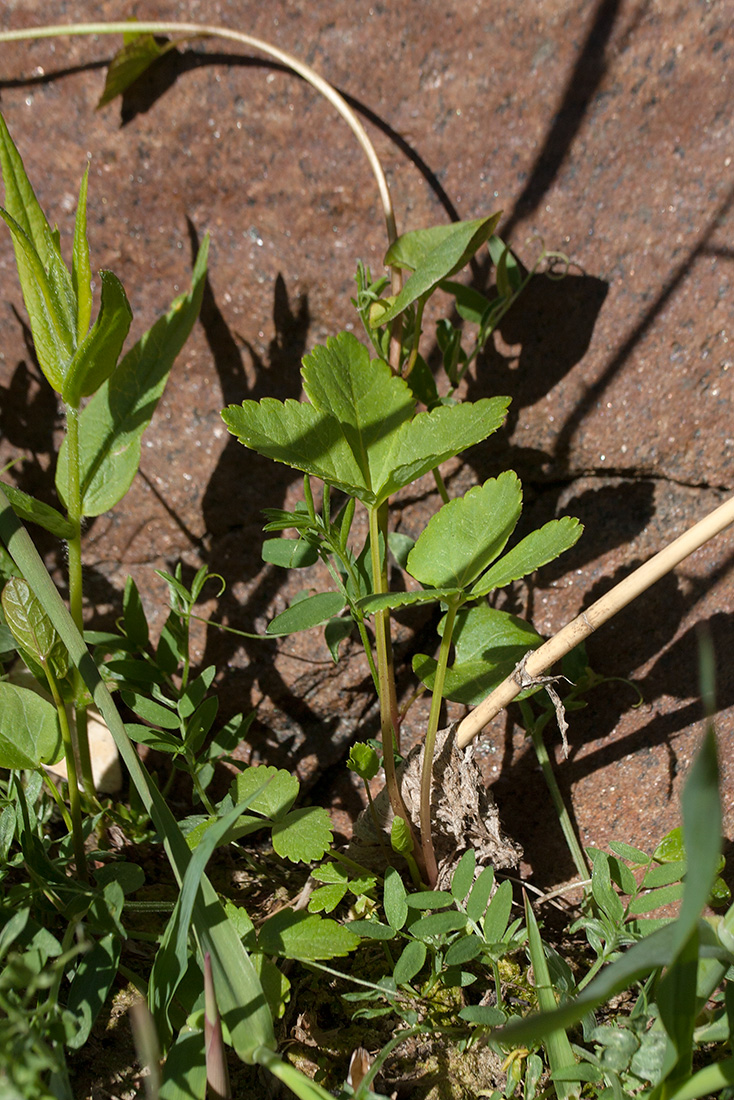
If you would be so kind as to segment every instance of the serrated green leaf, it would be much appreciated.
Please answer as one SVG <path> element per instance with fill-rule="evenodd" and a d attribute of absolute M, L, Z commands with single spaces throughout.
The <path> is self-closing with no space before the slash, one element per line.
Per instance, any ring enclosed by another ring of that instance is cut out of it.
<path fill-rule="evenodd" d="M 417 940 L 410 940 L 405 946 L 395 965 L 393 975 L 395 981 L 398 985 L 409 983 L 421 970 L 426 960 L 427 950 L 425 944 Z"/>
<path fill-rule="evenodd" d="M 324 807 L 312 806 L 290 811 L 284 819 L 273 826 L 272 839 L 274 850 L 282 857 L 294 862 L 310 862 L 322 858 L 329 848 L 332 840 L 332 827 L 328 812 Z"/>
<path fill-rule="evenodd" d="M 503 421 L 509 398 L 490 398 L 449 408 L 445 406 L 413 417 L 414 400 L 406 383 L 381 360 L 370 360 L 367 350 L 349 333 L 340 333 L 303 360 L 304 388 L 311 403 L 268 398 L 227 407 L 221 415 L 229 431 L 244 445 L 270 458 L 315 476 L 374 507 L 398 490 L 445 460 L 488 437 Z"/>
<path fill-rule="evenodd" d="M 304 960 L 317 960 L 345 956 L 359 945 L 359 937 L 348 928 L 331 919 L 285 909 L 265 921 L 260 929 L 258 937 L 258 948 L 266 954 Z"/>
<path fill-rule="evenodd" d="M 393 609 L 400 607 L 445 601 L 462 594 L 460 588 L 445 588 L 435 589 L 429 589 L 406 592 L 394 592 L 369 595 L 360 599 L 357 605 L 367 616 L 388 608 Z"/>
<path fill-rule="evenodd" d="M 165 316 L 159 319 L 125 356 L 113 374 L 98 390 L 81 412 L 79 418 L 80 453 L 83 516 L 97 516 L 113 508 L 129 489 L 140 462 L 141 438 L 151 419 L 164 389 L 173 363 L 187 339 L 199 312 L 205 284 L 209 240 L 205 237 L 196 259 L 190 291 L 176 298 Z M 65 441 L 59 452 L 56 475 L 56 488 L 62 500 L 68 500 L 68 459 Z"/>
<path fill-rule="evenodd" d="M 286 610 L 275 617 L 266 627 L 266 634 L 272 636 L 289 634 L 312 628 L 337 615 L 347 603 L 341 592 L 329 591 L 315 594 L 292 604 Z"/>
<path fill-rule="evenodd" d="M 103 92 L 97 104 L 98 110 L 104 107 L 119 95 L 123 94 L 133 83 L 143 75 L 150 66 L 175 47 L 175 43 L 168 41 L 160 44 L 152 34 L 138 33 L 133 35 L 113 57 L 108 68 Z"/>
<path fill-rule="evenodd" d="M 327 913 L 332 912 L 343 899 L 347 892 L 347 885 L 344 883 L 333 883 L 314 889 L 308 903 L 308 911 L 312 913 L 317 913 L 322 912 Z"/>
<path fill-rule="evenodd" d="M 318 559 L 317 549 L 304 539 L 294 539 L 278 538 L 266 540 L 263 544 L 262 551 L 262 561 L 288 569 L 305 567 L 313 565 Z"/>
<path fill-rule="evenodd" d="M 67 521 L 63 515 L 54 508 L 16 488 L 3 482 L 3 490 L 8 498 L 16 514 L 25 522 L 32 522 L 42 527 L 59 538 L 67 540 L 74 536 L 75 530 L 71 523 Z"/>
<path fill-rule="evenodd" d="M 230 789 L 233 800 L 237 804 L 245 800 L 266 783 L 265 789 L 250 802 L 249 809 L 270 819 L 277 820 L 283 818 L 290 809 L 298 795 L 299 787 L 298 779 L 288 771 L 271 766 L 259 765 L 249 767 L 238 774 Z"/>
<path fill-rule="evenodd" d="M 445 673 L 444 696 L 454 701 L 475 705 L 508 676 L 526 653 L 542 644 L 543 639 L 523 620 L 483 604 L 461 608 L 457 614 L 452 638 L 455 648 L 455 660 Z M 412 667 L 418 678 L 432 690 L 437 662 L 423 653 L 413 656 Z M 443 632 L 443 619 L 439 627 L 439 633 Z M 538 689 L 530 688 L 528 694 Z"/>
<path fill-rule="evenodd" d="M 559 520 L 552 520 L 523 539 L 480 577 L 471 589 L 471 596 L 476 597 L 485 596 L 495 589 L 500 588 L 533 572 L 554 559 L 574 545 L 583 532 L 583 527 L 577 519 L 570 517 L 564 517 Z"/>
<path fill-rule="evenodd" d="M 82 398 L 95 393 L 114 371 L 132 320 L 132 312 L 122 283 L 112 272 L 103 270 L 99 272 L 101 285 L 101 305 L 96 321 L 77 349 L 66 371 L 61 393 L 64 401 L 74 408 L 78 408 Z"/>
<path fill-rule="evenodd" d="M 481 246 L 489 239 L 501 216 L 500 212 L 485 218 L 439 226 L 407 233 L 398 238 L 389 248 L 385 258 L 385 264 L 409 269 L 413 272 L 390 307 L 379 319 L 379 325 L 384 325 L 397 316 L 416 300 L 427 296 L 444 279 L 449 278 L 463 267 Z"/>
<path fill-rule="evenodd" d="M 54 675 L 59 679 L 63 679 L 68 669 L 68 654 L 55 629 L 45 609 L 25 580 L 19 577 L 12 577 L 6 584 L 2 593 L 2 607 L 7 625 L 19 646 L 41 664 L 44 668 L 49 665 Z"/>
<path fill-rule="evenodd" d="M 351 747 L 347 763 L 347 768 L 355 773 L 365 781 L 369 781 L 376 776 L 380 766 L 380 760 L 374 748 L 366 743 L 357 743 Z"/>
<path fill-rule="evenodd" d="M 56 708 L 49 702 L 34 691 L 5 682 L 0 682 L 0 767 L 10 769 L 36 769 L 42 764 L 56 764 L 63 755 L 63 747 Z"/>
<path fill-rule="evenodd" d="M 522 492 L 519 480 L 511 470 L 469 490 L 463 497 L 448 501 L 431 519 L 417 541 L 408 558 L 407 571 L 421 583 L 436 588 L 466 588 L 502 551 L 519 518 L 522 504 Z"/>

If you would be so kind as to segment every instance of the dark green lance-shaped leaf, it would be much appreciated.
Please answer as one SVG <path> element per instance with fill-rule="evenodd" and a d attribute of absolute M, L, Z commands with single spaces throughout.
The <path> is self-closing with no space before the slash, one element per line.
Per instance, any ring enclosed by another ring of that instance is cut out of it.
<path fill-rule="evenodd" d="M 526 537 L 491 567 L 474 585 L 471 591 L 472 596 L 484 596 L 495 589 L 503 587 L 512 582 L 525 576 L 551 561 L 575 544 L 584 528 L 576 518 L 564 517 L 559 520 L 552 520 Z"/>
<path fill-rule="evenodd" d="M 12 234 L 18 272 L 38 362 L 48 382 L 56 392 L 61 392 L 66 368 L 73 353 L 73 339 L 68 327 L 68 321 L 51 281 L 34 246 L 15 220 L 0 207 L 0 216 L 5 222 Z"/>
<path fill-rule="evenodd" d="M 82 956 L 68 992 L 66 1008 L 76 1016 L 76 1032 L 65 1041 L 71 1049 L 80 1049 L 86 1042 L 117 974 L 121 951 L 121 940 L 117 934 L 108 934 L 101 939 L 87 952 Z"/>
<path fill-rule="evenodd" d="M 68 667 L 68 654 L 41 602 L 35 595 L 26 581 L 19 577 L 12 577 L 6 584 L 2 593 L 2 607 L 7 624 L 19 646 L 44 667 L 48 667 L 58 679 L 62 679 L 66 674 Z"/>
<path fill-rule="evenodd" d="M 522 504 L 522 492 L 519 480 L 511 470 L 469 490 L 463 497 L 449 501 L 431 519 L 408 557 L 407 571 L 421 583 L 436 588 L 466 588 L 502 551 L 519 518 Z"/>
<path fill-rule="evenodd" d="M 12 234 L 20 282 L 40 365 L 53 388 L 60 392 L 64 371 L 75 345 L 77 310 L 72 280 L 60 254 L 57 234 L 52 232 L 27 176 L 22 159 L 0 114 L 0 161 L 5 191 L 5 210 L 0 212 Z"/>
<path fill-rule="evenodd" d="M 132 313 L 122 284 L 112 272 L 102 270 L 100 274 L 101 286 L 101 307 L 95 323 L 78 348 L 67 370 L 62 388 L 62 397 L 65 402 L 77 409 L 82 398 L 96 392 L 114 371 L 132 320 Z"/>
<path fill-rule="evenodd" d="M 500 212 L 489 217 L 413 231 L 402 236 L 390 246 L 385 258 L 386 264 L 409 269 L 413 272 L 392 304 L 378 319 L 379 325 L 384 325 L 402 312 L 413 302 L 430 294 L 440 282 L 458 272 L 490 237 L 501 216 Z"/>
<path fill-rule="evenodd" d="M 303 379 L 309 402 L 264 398 L 261 402 L 246 401 L 240 406 L 230 406 L 221 413 L 226 426 L 244 445 L 272 459 L 315 476 L 363 501 L 369 507 L 377 506 L 391 494 L 444 461 L 486 438 L 502 424 L 509 398 L 485 399 L 452 407 L 442 407 L 413 416 L 414 398 L 405 381 L 393 374 L 385 361 L 370 360 L 368 352 L 351 333 L 341 333 L 304 359 Z"/>
<path fill-rule="evenodd" d="M 328 959 L 346 955 L 360 944 L 359 936 L 334 920 L 316 915 L 284 909 L 264 922 L 258 936 L 258 948 L 267 955 L 275 955 L 306 960 Z"/>
<path fill-rule="evenodd" d="M 42 502 L 13 486 L 3 483 L 3 489 L 17 515 L 26 522 L 32 522 L 44 528 L 57 537 L 64 539 L 71 539 L 74 534 L 74 528 L 55 508 Z"/>
<path fill-rule="evenodd" d="M 344 596 L 338 592 L 330 591 L 316 594 L 294 603 L 270 622 L 265 630 L 268 635 L 285 635 L 304 630 L 317 626 L 336 615 L 342 610 L 346 603 Z"/>
<path fill-rule="evenodd" d="M 398 985 L 409 983 L 420 971 L 425 963 L 427 952 L 425 944 L 417 940 L 412 940 L 407 943 L 395 965 L 393 976 Z"/>
<path fill-rule="evenodd" d="M 90 254 L 87 233 L 87 197 L 89 166 L 87 165 L 82 180 L 76 214 L 73 246 L 72 269 L 71 275 L 73 291 L 77 304 L 77 342 L 82 342 L 87 332 L 91 321 L 92 303 Z"/>
<path fill-rule="evenodd" d="M 63 755 L 63 747 L 56 708 L 35 691 L 5 682 L 0 682 L 0 767 L 8 769 L 36 769 L 42 764 L 55 764 Z"/>
<path fill-rule="evenodd" d="M 150 66 L 166 53 L 175 47 L 175 43 L 168 41 L 159 42 L 152 34 L 140 33 L 131 36 L 114 56 L 108 68 L 104 90 L 97 104 L 97 109 L 104 107 L 119 95 L 123 94 L 133 83 L 143 75 Z"/>
<path fill-rule="evenodd" d="M 537 648 L 543 640 L 528 623 L 507 613 L 481 604 L 467 608 L 461 608 L 457 614 L 453 635 L 455 650 L 455 662 L 447 669 L 444 687 L 444 697 L 475 706 L 495 687 L 509 675 L 528 650 Z M 417 676 L 432 690 L 437 662 L 426 655 L 418 654 L 413 657 L 413 668 Z M 527 695 L 532 693 L 539 688 L 528 688 Z M 439 634 L 443 629 L 443 620 L 439 627 Z"/>
<path fill-rule="evenodd" d="M 381 610 L 390 609 L 447 600 L 461 595 L 461 589 L 457 588 L 428 589 L 405 592 L 392 592 L 372 595 L 361 598 L 358 602 L 359 608 L 366 614 L 373 614 Z"/>
<path fill-rule="evenodd" d="M 312 565 L 319 559 L 317 549 L 304 539 L 276 538 L 267 540 L 263 543 L 262 556 L 263 561 L 285 568 L 300 568 Z"/>
<path fill-rule="evenodd" d="M 183 346 L 198 315 L 205 283 L 208 242 L 206 237 L 197 256 L 189 292 L 176 298 L 166 316 L 159 319 L 126 355 L 114 373 L 98 390 L 79 416 L 81 468 L 82 508 L 85 517 L 96 516 L 112 508 L 125 495 L 137 471 L 140 459 L 142 434 L 149 424 L 166 384 L 173 362 Z M 60 449 L 56 475 L 56 487 L 62 500 L 68 499 L 68 461 L 66 443 Z"/>

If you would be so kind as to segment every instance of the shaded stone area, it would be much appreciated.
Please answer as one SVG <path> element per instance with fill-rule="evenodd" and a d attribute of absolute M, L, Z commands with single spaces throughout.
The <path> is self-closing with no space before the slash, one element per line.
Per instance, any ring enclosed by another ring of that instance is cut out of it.
<path fill-rule="evenodd" d="M 466 398 L 506 392 L 514 398 L 506 429 L 445 471 L 452 494 L 511 466 L 524 478 L 526 505 L 522 533 L 557 515 L 579 515 L 587 531 L 572 552 L 507 597 L 507 609 L 527 614 L 548 635 L 724 499 L 734 484 L 732 412 L 732 46 L 724 0 L 684 5 L 652 0 L 602 0 L 571 6 L 558 0 L 493 6 L 428 2 L 355 9 L 352 5 L 191 3 L 185 17 L 243 29 L 303 58 L 348 95 L 364 119 L 391 178 L 400 231 L 505 209 L 500 231 L 530 268 L 542 247 L 565 251 L 572 263 L 564 281 L 536 275 L 465 387 Z M 298 476 L 241 448 L 224 430 L 219 409 L 246 399 L 300 397 L 299 359 L 316 343 L 357 321 L 349 302 L 358 257 L 380 272 L 386 242 L 374 182 L 350 131 L 310 87 L 260 56 L 220 40 L 183 44 L 118 103 L 95 113 L 106 65 L 121 40 L 93 37 L 1 45 L 0 105 L 45 209 L 69 250 L 78 182 L 89 155 L 92 263 L 121 277 L 135 312 L 134 335 L 142 333 L 187 283 L 197 241 L 211 233 L 210 275 L 200 324 L 182 354 L 144 444 L 140 474 L 120 508 L 89 523 L 85 556 L 90 626 L 112 621 L 127 574 L 135 577 L 155 626 L 162 625 L 165 587 L 153 571 L 183 562 L 187 577 L 204 562 L 228 581 L 224 598 L 203 608 L 235 627 L 259 631 L 301 589 L 327 580 L 318 569 L 289 577 L 260 561 L 262 506 L 292 507 L 302 492 Z M 696 630 L 708 625 L 717 648 L 720 737 L 727 836 L 734 826 L 732 623 L 732 537 L 724 534 L 588 641 L 589 662 L 602 676 L 634 678 L 645 701 L 618 679 L 598 688 L 570 722 L 571 755 L 558 771 L 584 842 L 602 845 L 614 837 L 649 848 L 677 821 L 679 792 L 701 732 Z M 197 639 L 202 659 L 220 666 L 223 714 L 258 704 L 258 722 L 242 757 L 287 765 L 329 798 L 345 833 L 362 802 L 340 763 L 352 740 L 377 732 L 377 718 L 367 663 L 350 645 L 336 669 L 318 635 L 261 643 L 203 631 Z M 33 361 L 8 238 L 0 250 L 0 424 L 3 460 L 25 456 L 9 475 L 25 490 L 53 503 L 53 455 L 60 431 L 59 412 Z M 511 717 L 497 719 L 476 750 L 509 833 L 521 843 L 536 884 L 545 889 L 573 874 L 535 759 Z M 0 16 L 2 28 L 120 16 L 113 3 L 10 1 Z M 400 692 L 411 693 L 410 652 L 435 646 L 434 617 L 399 615 L 396 644 Z M 396 501 L 397 528 L 416 535 L 437 505 L 430 478 Z M 408 744 L 424 730 L 428 707 L 421 699 L 404 723 Z M 181 5 L 160 0 L 154 15 L 175 18 Z M 480 259 L 471 277 L 483 289 L 490 273 Z M 42 549 L 58 568 L 61 554 L 42 536 Z"/>

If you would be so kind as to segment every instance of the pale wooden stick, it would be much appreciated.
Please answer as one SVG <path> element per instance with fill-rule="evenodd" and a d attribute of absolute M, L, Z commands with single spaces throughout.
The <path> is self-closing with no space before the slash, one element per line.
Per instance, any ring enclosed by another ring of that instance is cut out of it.
<path fill-rule="evenodd" d="M 523 664 L 522 675 L 517 669 L 509 676 L 459 724 L 457 731 L 457 745 L 462 748 L 469 744 L 482 728 L 516 697 L 532 678 L 538 677 L 620 610 L 666 574 L 693 552 L 734 522 L 734 496 L 721 505 L 618 584 L 539 648 L 529 653 Z"/>

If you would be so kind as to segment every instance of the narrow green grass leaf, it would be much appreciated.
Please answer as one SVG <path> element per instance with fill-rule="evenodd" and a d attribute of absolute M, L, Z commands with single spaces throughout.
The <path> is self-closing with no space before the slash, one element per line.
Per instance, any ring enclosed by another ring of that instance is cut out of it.
<path fill-rule="evenodd" d="M 408 557 L 407 571 L 421 583 L 436 588 L 466 588 L 501 552 L 515 527 L 521 511 L 522 493 L 519 479 L 511 470 L 470 490 L 462 497 L 449 501 L 430 520 Z"/>
<path fill-rule="evenodd" d="M 196 259 L 189 292 L 176 298 L 165 316 L 159 319 L 126 355 L 112 375 L 98 390 L 81 412 L 79 420 L 83 516 L 94 517 L 112 509 L 127 492 L 139 466 L 142 436 L 150 421 L 165 387 L 170 371 L 198 316 L 205 283 L 208 241 L 205 237 Z M 68 499 L 68 461 L 65 441 L 59 452 L 56 475 L 56 488 L 62 500 Z"/>
<path fill-rule="evenodd" d="M 583 527 L 578 520 L 571 517 L 564 517 L 559 520 L 553 520 L 527 536 L 488 570 L 472 587 L 471 593 L 473 597 L 485 596 L 495 589 L 504 587 L 513 581 L 526 576 L 554 559 L 575 544 L 583 531 Z"/>
<path fill-rule="evenodd" d="M 81 182 L 75 220 L 71 277 L 74 297 L 76 301 L 76 335 L 77 343 L 81 343 L 87 334 L 91 320 L 92 307 L 91 268 L 87 229 L 87 202 L 89 165 L 87 165 Z"/>
<path fill-rule="evenodd" d="M 667 969 L 658 985 L 656 998 L 661 1020 L 670 1041 L 663 1061 L 661 1080 L 665 1082 L 665 1093 L 669 1092 L 671 1088 L 690 1080 L 692 1071 L 693 1037 L 697 1014 L 697 975 L 699 956 L 699 938 L 698 929 L 694 928 L 688 940 L 684 943 L 672 965 Z"/>
<path fill-rule="evenodd" d="M 536 918 L 529 901 L 526 896 L 525 910 L 528 933 L 528 948 L 533 969 L 535 988 L 540 1009 L 545 1012 L 552 1012 L 557 1008 L 556 999 Z M 550 1068 L 553 1073 L 570 1069 L 575 1066 L 576 1061 L 564 1028 L 548 1029 L 542 1037 Z M 580 1095 L 579 1077 L 568 1082 L 556 1080 L 556 1092 L 559 1100 Z"/>

